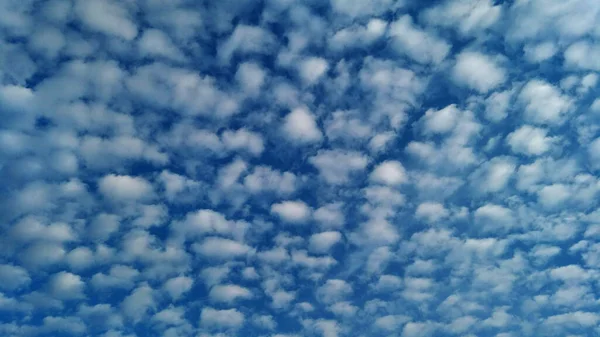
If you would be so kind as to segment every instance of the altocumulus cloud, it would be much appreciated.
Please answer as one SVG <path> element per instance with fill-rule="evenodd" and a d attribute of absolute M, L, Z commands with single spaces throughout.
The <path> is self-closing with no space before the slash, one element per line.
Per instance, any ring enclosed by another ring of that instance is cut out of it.
<path fill-rule="evenodd" d="M 0 0 L 0 335 L 10 337 L 48 336 L 285 337 L 593 336 L 600 334 L 597 278 L 600 273 L 600 214 L 597 210 L 600 187 L 600 87 L 600 2 L 593 0 L 363 0 L 168 1 L 66 0 Z"/>

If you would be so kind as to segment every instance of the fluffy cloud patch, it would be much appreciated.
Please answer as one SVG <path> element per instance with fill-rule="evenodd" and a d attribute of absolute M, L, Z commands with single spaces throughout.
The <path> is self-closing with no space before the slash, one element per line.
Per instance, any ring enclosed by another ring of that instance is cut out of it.
<path fill-rule="evenodd" d="M 304 108 L 296 108 L 289 113 L 285 118 L 283 126 L 283 131 L 285 136 L 294 141 L 301 143 L 308 143 L 319 142 L 323 136 L 317 124 L 314 115 Z"/>
<path fill-rule="evenodd" d="M 392 45 L 394 49 L 400 53 L 405 54 L 416 61 L 424 64 L 431 63 L 440 63 L 447 55 L 450 49 L 449 44 L 440 38 L 428 32 L 424 31 L 417 26 L 415 24 L 410 16 L 404 15 L 390 25 L 390 35 L 392 38 Z"/>
<path fill-rule="evenodd" d="M 506 79 L 505 71 L 490 56 L 475 52 L 463 52 L 457 56 L 456 63 L 453 69 L 453 77 L 457 82 L 481 93 L 486 93 L 503 83 Z"/>
<path fill-rule="evenodd" d="M 208 258 L 226 260 L 242 256 L 251 251 L 252 248 L 242 243 L 227 239 L 212 237 L 206 239 L 201 243 L 194 245 L 194 250 L 198 253 Z"/>
<path fill-rule="evenodd" d="M 106 176 L 105 176 L 99 181 L 98 186 L 99 189 L 102 194 L 111 201 L 120 202 L 134 202 L 139 200 L 150 199 L 153 195 L 153 188 L 151 184 L 143 178 L 124 175 L 119 175 L 111 174 Z"/>
<path fill-rule="evenodd" d="M 301 223 L 306 221 L 310 216 L 312 211 L 310 207 L 301 201 L 283 201 L 285 202 L 278 203 L 271 206 L 271 212 L 275 214 L 279 217 L 286 222 L 293 223 Z"/>
<path fill-rule="evenodd" d="M 67 272 L 59 272 L 51 277 L 49 284 L 49 292 L 55 297 L 62 300 L 71 300 L 85 297 L 84 293 L 85 285 L 80 276 Z"/>
<path fill-rule="evenodd" d="M 330 184 L 343 184 L 348 182 L 352 173 L 365 169 L 368 163 L 368 157 L 360 153 L 352 151 L 328 150 L 322 150 L 316 155 L 310 158 L 309 157 L 309 162 L 318 169 L 323 179 Z"/>
<path fill-rule="evenodd" d="M 335 231 L 330 231 L 328 232 L 324 232 L 312 235 L 309 240 L 309 249 L 314 252 L 319 253 L 324 253 L 330 250 L 333 246 L 339 242 L 342 238 L 340 233 Z"/>
<path fill-rule="evenodd" d="M 526 120 L 535 124 L 548 125 L 559 124 L 563 119 L 566 113 L 571 109 L 572 103 L 571 99 L 567 96 L 562 94 L 559 89 L 547 82 L 536 79 L 529 81 L 523 88 L 519 94 L 519 101 L 523 104 L 524 110 L 524 116 Z"/>
<path fill-rule="evenodd" d="M 397 185 L 406 182 L 407 178 L 405 169 L 401 163 L 397 161 L 386 161 L 377 165 L 371 174 L 371 180 L 382 183 L 388 185 Z"/>
<path fill-rule="evenodd" d="M 553 143 L 555 139 L 547 136 L 547 130 L 540 128 L 525 125 L 509 134 L 506 139 L 507 143 L 514 152 L 531 156 L 540 155 L 548 151 Z"/>
<path fill-rule="evenodd" d="M 235 309 L 220 310 L 208 307 L 202 309 L 200 319 L 200 324 L 205 327 L 224 328 L 238 328 L 242 326 L 245 322 L 245 318 L 244 314 Z"/>
<path fill-rule="evenodd" d="M 475 220 L 482 228 L 485 231 L 493 232 L 498 231 L 503 231 L 511 228 L 514 224 L 515 219 L 514 218 L 511 210 L 502 206 L 494 204 L 487 204 L 482 206 L 475 210 L 474 214 Z"/>
<path fill-rule="evenodd" d="M 246 288 L 235 285 L 217 285 L 212 288 L 209 293 L 209 297 L 212 301 L 231 304 L 238 300 L 243 299 L 248 299 L 252 297 L 252 292 Z"/>
<path fill-rule="evenodd" d="M 137 36 L 138 32 L 136 24 L 131 19 L 127 8 L 122 4 L 111 1 L 97 0 L 91 1 L 77 1 L 75 7 L 75 11 L 82 23 L 87 27 L 93 30 L 109 35 L 129 40 L 133 39 Z"/>

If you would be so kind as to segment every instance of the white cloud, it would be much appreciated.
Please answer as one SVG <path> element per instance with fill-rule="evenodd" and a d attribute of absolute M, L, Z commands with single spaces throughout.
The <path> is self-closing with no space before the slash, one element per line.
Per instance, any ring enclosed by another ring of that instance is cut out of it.
<path fill-rule="evenodd" d="M 551 325 L 565 326 L 570 327 L 582 326 L 586 327 L 595 326 L 600 319 L 600 317 L 595 313 L 591 312 L 575 311 L 577 312 L 572 312 L 550 316 L 546 319 L 544 323 Z"/>
<path fill-rule="evenodd" d="M 424 133 L 440 134 L 444 134 L 454 129 L 458 120 L 460 112 L 454 103 L 440 110 L 428 109 L 425 114 L 421 119 L 424 129 Z"/>
<path fill-rule="evenodd" d="M 361 153 L 352 151 L 332 150 L 321 150 L 314 156 L 309 158 L 309 163 L 316 167 L 319 171 L 322 178 L 330 184 L 339 185 L 347 183 L 350 179 L 352 174 L 364 170 L 368 164 L 369 160 L 367 156 Z"/>
<path fill-rule="evenodd" d="M 327 60 L 317 57 L 310 57 L 300 62 L 298 71 L 301 79 L 304 84 L 308 85 L 312 85 L 316 83 L 327 71 L 329 67 Z"/>
<path fill-rule="evenodd" d="M 100 179 L 98 186 L 101 193 L 109 200 L 115 202 L 134 202 L 140 200 L 145 200 L 153 197 L 153 188 L 151 184 L 143 178 L 124 175 L 109 174 Z"/>
<path fill-rule="evenodd" d="M 155 56 L 163 57 L 177 61 L 182 61 L 184 58 L 182 53 L 174 44 L 169 36 L 162 31 L 157 29 L 146 29 L 138 41 L 139 50 L 142 54 L 150 57 Z"/>
<path fill-rule="evenodd" d="M 313 217 L 316 221 L 320 223 L 323 228 L 338 228 L 343 227 L 345 222 L 345 218 L 344 213 L 342 209 L 342 205 L 338 203 L 331 204 L 325 205 L 319 208 L 314 212 Z"/>
<path fill-rule="evenodd" d="M 218 176 L 217 181 L 220 187 L 224 189 L 228 189 L 237 184 L 238 180 L 239 180 L 241 175 L 247 170 L 248 166 L 246 162 L 239 159 L 237 159 L 229 164 L 221 168 Z"/>
<path fill-rule="evenodd" d="M 190 179 L 185 176 L 174 173 L 167 170 L 163 170 L 158 177 L 158 181 L 160 181 L 164 188 L 167 199 L 172 202 L 180 199 L 175 198 L 179 196 L 186 191 L 190 191 L 200 186 L 200 184 L 194 180 Z"/>
<path fill-rule="evenodd" d="M 292 252 L 292 262 L 296 265 L 304 267 L 309 269 L 320 270 L 326 270 L 337 264 L 336 260 L 329 256 L 325 256 L 319 257 L 309 256 L 306 251 L 302 250 Z"/>
<path fill-rule="evenodd" d="M 309 240 L 309 250 L 312 252 L 321 253 L 325 253 L 329 251 L 334 245 L 341 241 L 342 237 L 341 233 L 336 231 L 330 231 L 326 232 L 323 232 L 312 235 Z"/>
<path fill-rule="evenodd" d="M 98 273 L 94 275 L 91 279 L 91 284 L 95 289 L 116 288 L 131 289 L 134 285 L 134 280 L 138 277 L 140 273 L 135 269 L 122 265 L 113 265 L 110 270 L 108 275 L 102 273 Z"/>
<path fill-rule="evenodd" d="M 388 123 L 391 128 L 395 131 L 405 124 L 407 119 L 406 110 L 416 106 L 419 97 L 426 87 L 427 81 L 412 70 L 399 67 L 396 63 L 389 60 L 383 60 L 371 57 L 366 57 L 363 62 L 363 65 L 358 75 L 363 89 L 369 91 L 373 96 L 373 108 L 369 115 L 370 120 L 377 123 Z"/>
<path fill-rule="evenodd" d="M 244 314 L 236 309 L 232 309 L 220 310 L 209 307 L 202 308 L 200 319 L 200 324 L 205 327 L 213 328 L 240 328 L 244 324 L 245 320 Z"/>
<path fill-rule="evenodd" d="M 293 173 L 287 172 L 282 172 L 275 170 L 268 166 L 256 166 L 251 174 L 244 177 L 243 184 L 251 193 L 270 192 L 285 196 L 291 194 L 296 190 L 298 181 L 297 177 Z"/>
<path fill-rule="evenodd" d="M 481 93 L 486 93 L 504 83 L 506 79 L 505 70 L 499 66 L 497 61 L 493 60 L 490 56 L 476 52 L 465 51 L 460 54 L 456 57 L 456 63 L 453 69 L 453 77 L 459 84 L 464 85 Z"/>
<path fill-rule="evenodd" d="M 291 140 L 302 144 L 320 142 L 322 138 L 322 134 L 316 122 L 314 115 L 305 108 L 296 108 L 289 113 L 285 118 L 282 130 L 285 136 Z"/>
<path fill-rule="evenodd" d="M 377 318 L 373 324 L 377 328 L 389 332 L 397 331 L 403 324 L 409 321 L 409 317 L 400 315 L 388 315 Z"/>
<path fill-rule="evenodd" d="M 131 19 L 127 9 L 123 7 L 124 4 L 114 2 L 110 0 L 80 0 L 76 2 L 75 11 L 82 23 L 89 28 L 95 31 L 127 40 L 132 40 L 137 36 L 138 32 L 136 24 Z"/>
<path fill-rule="evenodd" d="M 379 15 L 390 9 L 397 9 L 403 7 L 406 1 L 402 0 L 400 1 L 386 0 L 378 0 L 367 2 L 359 0 L 332 0 L 331 2 L 333 9 L 337 12 L 348 16 L 352 18 L 358 18 L 366 16 L 372 16 Z"/>
<path fill-rule="evenodd" d="M 265 54 L 273 48 L 276 42 L 274 36 L 268 31 L 260 27 L 245 25 L 241 24 L 236 27 L 227 40 L 218 47 L 218 57 L 222 62 L 229 63 L 232 57 L 237 54 Z"/>
<path fill-rule="evenodd" d="M 335 51 L 340 51 L 351 48 L 365 48 L 371 45 L 382 37 L 386 32 L 388 25 L 387 21 L 375 18 L 370 20 L 366 25 L 355 25 L 338 30 L 329 40 L 329 47 Z"/>
<path fill-rule="evenodd" d="M 506 157 L 496 157 L 483 164 L 472 173 L 471 177 L 471 183 L 474 189 L 484 193 L 496 193 L 504 190 L 512 177 L 516 169 L 516 164 L 514 158 L 510 157 Z"/>
<path fill-rule="evenodd" d="M 34 33 L 29 42 L 30 47 L 37 52 L 44 55 L 49 59 L 53 59 L 57 57 L 66 44 L 66 39 L 64 35 L 59 30 L 55 28 L 50 26 L 40 28 L 36 33 Z"/>
<path fill-rule="evenodd" d="M 397 228 L 392 225 L 391 223 L 384 219 L 375 218 L 360 224 L 358 231 L 354 233 L 350 236 L 351 240 L 359 244 L 370 246 L 389 245 L 397 242 L 400 238 Z"/>
<path fill-rule="evenodd" d="M 484 232 L 500 232 L 508 230 L 515 225 L 515 220 L 511 210 L 502 206 L 494 204 L 487 204 L 480 207 L 474 212 L 474 215 L 476 224 L 480 226 Z"/>
<path fill-rule="evenodd" d="M 452 333 L 459 334 L 467 332 L 472 326 L 478 322 L 477 318 L 476 318 L 472 316 L 463 316 L 453 320 L 449 325 L 448 323 L 448 330 L 452 332 Z"/>
<path fill-rule="evenodd" d="M 251 251 L 251 247 L 242 243 L 228 239 L 213 237 L 209 237 L 201 243 L 193 245 L 194 251 L 208 258 L 223 260 L 233 259 L 245 255 Z"/>
<path fill-rule="evenodd" d="M 62 300 L 72 300 L 85 298 L 84 292 L 85 288 L 85 284 L 82 280 L 80 276 L 67 272 L 63 271 L 55 274 L 52 276 L 48 284 L 48 288 L 51 295 L 56 298 Z"/>
<path fill-rule="evenodd" d="M 258 315 L 253 317 L 253 323 L 257 326 L 267 330 L 271 330 L 272 331 L 276 329 L 277 325 L 277 324 L 273 316 L 269 315 Z"/>
<path fill-rule="evenodd" d="M 209 297 L 212 301 L 222 303 L 232 304 L 237 301 L 241 299 L 249 299 L 253 297 L 252 293 L 249 289 L 236 285 L 229 284 L 231 285 L 217 285 L 212 288 L 209 293 Z"/>
<path fill-rule="evenodd" d="M 157 62 L 138 67 L 132 76 L 126 78 L 125 85 L 134 96 L 135 100 L 146 105 L 171 109 L 185 116 L 213 116 L 221 118 L 227 118 L 238 112 L 239 107 L 238 102 L 229 95 L 219 89 L 213 77 L 202 75 L 190 69 L 170 67 L 163 63 Z"/>
<path fill-rule="evenodd" d="M 227 264 L 224 264 L 219 266 L 211 267 L 204 268 L 200 273 L 202 280 L 207 287 L 211 287 L 219 283 L 224 279 L 229 276 L 231 270 L 231 266 Z"/>
<path fill-rule="evenodd" d="M 402 332 L 402 337 L 409 337 L 426 336 L 430 336 L 433 332 L 435 328 L 436 328 L 434 324 L 429 323 L 417 322 L 409 322 L 404 325 Z"/>
<path fill-rule="evenodd" d="M 418 62 L 426 64 L 431 63 L 437 64 L 445 59 L 450 50 L 450 45 L 446 42 L 438 37 L 428 32 L 422 30 L 414 24 L 412 19 L 409 15 L 404 15 L 390 25 L 390 29 L 389 33 L 392 38 L 392 47 L 398 52 L 406 55 Z"/>
<path fill-rule="evenodd" d="M 430 223 L 434 223 L 447 217 L 449 214 L 448 210 L 443 206 L 445 205 L 435 202 L 425 202 L 418 205 L 415 212 L 415 217 L 418 219 L 422 219 Z"/>
<path fill-rule="evenodd" d="M 164 283 L 163 288 L 169 295 L 173 300 L 178 300 L 184 294 L 191 290 L 194 282 L 192 278 L 185 276 L 178 276 L 168 280 Z"/>
<path fill-rule="evenodd" d="M 392 292 L 400 289 L 403 283 L 401 278 L 397 276 L 391 275 L 381 275 L 378 280 L 373 286 L 373 290 L 383 293 Z"/>
<path fill-rule="evenodd" d="M 372 172 L 370 178 L 372 181 L 389 185 L 398 185 L 407 182 L 407 176 L 406 171 L 401 163 L 397 161 L 389 160 L 390 161 L 385 161 L 377 165 Z"/>
<path fill-rule="evenodd" d="M 580 41 L 571 45 L 566 49 L 564 53 L 565 65 L 570 67 L 582 69 L 587 70 L 600 70 L 600 49 L 597 45 L 588 43 L 587 41 Z"/>
<path fill-rule="evenodd" d="M 242 277 L 246 280 L 255 280 L 260 278 L 260 275 L 259 275 L 254 267 L 247 267 L 245 268 L 244 268 L 241 274 L 242 274 Z"/>
<path fill-rule="evenodd" d="M 123 314 L 135 323 L 140 322 L 151 310 L 155 310 L 157 305 L 154 296 L 154 290 L 146 284 L 142 284 L 123 300 L 121 307 Z"/>
<path fill-rule="evenodd" d="M 530 45 L 526 45 L 524 48 L 525 56 L 529 62 L 535 63 L 539 63 L 547 60 L 553 57 L 558 51 L 558 47 L 553 42 L 547 41 L 541 43 Z"/>
<path fill-rule="evenodd" d="M 281 219 L 286 222 L 291 223 L 302 223 L 306 221 L 311 215 L 312 211 L 310 207 L 301 201 L 286 201 L 279 203 L 271 205 L 271 213 L 275 214 Z"/>
<path fill-rule="evenodd" d="M 27 287 L 30 283 L 31 279 L 27 270 L 21 267 L 16 266 L 8 264 L 2 264 L 0 267 L 0 278 L 3 282 L 0 282 L 0 289 L 11 291 L 16 290 Z"/>
<path fill-rule="evenodd" d="M 95 258 L 93 252 L 89 248 L 85 247 L 77 247 L 68 253 L 65 258 L 66 261 L 69 265 L 71 269 L 76 270 L 83 270 L 88 268 L 95 263 Z"/>
<path fill-rule="evenodd" d="M 370 125 L 364 122 L 358 113 L 354 111 L 340 111 L 342 110 L 333 112 L 331 118 L 325 121 L 325 130 L 328 140 L 340 140 L 349 143 L 361 142 L 372 136 L 373 131 Z"/>
<path fill-rule="evenodd" d="M 267 75 L 265 70 L 259 65 L 255 63 L 250 62 L 246 62 L 239 65 L 235 76 L 238 83 L 245 93 L 254 96 L 258 94 L 265 83 L 267 79 Z"/>
<path fill-rule="evenodd" d="M 463 1 L 446 1 L 441 4 L 431 8 L 427 9 L 421 14 L 429 24 L 444 27 L 450 27 L 455 28 L 463 35 L 478 35 L 483 33 L 497 22 L 502 17 L 502 6 L 495 4 L 490 0 L 467 0 Z"/>
<path fill-rule="evenodd" d="M 587 152 L 589 157 L 590 161 L 595 169 L 596 169 L 600 168 L 600 138 L 597 138 L 591 142 L 588 146 Z"/>
<path fill-rule="evenodd" d="M 345 281 L 340 279 L 329 279 L 322 286 L 317 289 L 317 293 L 319 300 L 325 303 L 333 303 L 350 296 L 353 292 L 352 286 Z"/>
<path fill-rule="evenodd" d="M 46 316 L 43 320 L 43 325 L 40 330 L 48 332 L 64 333 L 77 334 L 83 334 L 86 330 L 86 326 L 80 318 L 76 317 L 68 316 L 60 317 L 50 316 Z"/>
<path fill-rule="evenodd" d="M 561 40 L 569 41 L 590 33 L 595 34 L 596 27 L 594 23 L 597 18 L 598 9 L 596 3 L 589 3 L 584 0 L 572 0 L 566 3 L 561 1 L 552 1 L 536 0 L 522 3 L 513 4 L 509 11 L 510 24 L 507 37 L 511 41 L 535 40 L 542 36 L 546 36 L 554 40 Z"/>
<path fill-rule="evenodd" d="M 571 192 L 569 187 L 563 184 L 554 184 L 545 186 L 540 190 L 538 192 L 538 202 L 544 207 L 548 209 L 553 209 L 560 206 L 564 206 L 565 202 L 569 200 L 571 196 Z"/>
<path fill-rule="evenodd" d="M 542 128 L 532 127 L 534 126 L 524 125 L 509 134 L 506 139 L 507 144 L 511 147 L 512 151 L 519 154 L 524 154 L 530 156 L 535 156 L 543 154 L 548 151 L 557 138 L 547 136 L 547 130 Z"/>
<path fill-rule="evenodd" d="M 219 234 L 229 236 L 236 238 L 242 238 L 247 230 L 248 224 L 243 221 L 234 221 L 226 219 L 223 214 L 209 209 L 201 209 L 187 214 L 182 222 L 178 223 L 174 229 L 186 237 L 193 237 L 208 234 Z"/>
<path fill-rule="evenodd" d="M 58 222 L 47 225 L 43 223 L 43 218 L 37 218 L 30 215 L 19 220 L 17 223 L 13 225 L 10 231 L 11 237 L 15 240 L 23 242 L 30 242 L 38 240 L 41 240 L 53 242 L 69 242 L 77 240 L 75 234 L 70 226 L 64 223 Z"/>
<path fill-rule="evenodd" d="M 169 307 L 162 310 L 153 315 L 151 320 L 160 324 L 169 325 L 173 325 L 175 326 L 183 324 L 185 321 L 184 317 L 185 311 L 183 308 L 177 307 Z"/>
<path fill-rule="evenodd" d="M 249 131 L 243 128 L 235 131 L 228 130 L 223 133 L 221 137 L 224 145 L 227 149 L 235 151 L 246 151 L 253 155 L 258 156 L 263 152 L 264 148 L 264 142 L 261 135 L 255 132 Z"/>
<path fill-rule="evenodd" d="M 332 320 L 328 320 L 320 319 L 314 323 L 315 328 L 319 331 L 323 337 L 338 337 L 340 332 L 340 328 L 337 322 Z"/>
<path fill-rule="evenodd" d="M 552 125 L 561 123 L 565 116 L 572 106 L 572 102 L 570 98 L 564 95 L 554 86 L 542 80 L 533 79 L 526 84 L 521 91 L 518 98 L 524 107 L 524 116 L 527 121 L 537 124 L 547 124 Z"/>

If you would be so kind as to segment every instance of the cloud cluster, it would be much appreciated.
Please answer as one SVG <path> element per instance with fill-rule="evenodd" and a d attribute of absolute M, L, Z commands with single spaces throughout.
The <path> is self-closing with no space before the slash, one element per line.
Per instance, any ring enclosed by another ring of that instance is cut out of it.
<path fill-rule="evenodd" d="M 591 336 L 600 334 L 597 281 L 600 270 L 600 216 L 598 209 L 600 156 L 599 42 L 600 2 L 592 0 L 462 0 L 422 1 L 395 0 L 135 1 L 96 0 L 0 0 L 0 336 L 201 337 L 490 336 Z"/>

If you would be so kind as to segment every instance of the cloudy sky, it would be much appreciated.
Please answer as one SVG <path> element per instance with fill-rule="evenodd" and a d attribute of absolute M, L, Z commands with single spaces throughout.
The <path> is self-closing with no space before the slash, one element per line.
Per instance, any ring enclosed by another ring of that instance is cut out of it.
<path fill-rule="evenodd" d="M 205 337 L 449 337 L 591 336 L 600 334 L 600 212 L 598 208 L 600 157 L 600 91 L 600 1 L 594 0 L 218 0 L 0 0 L 0 336 Z"/>

